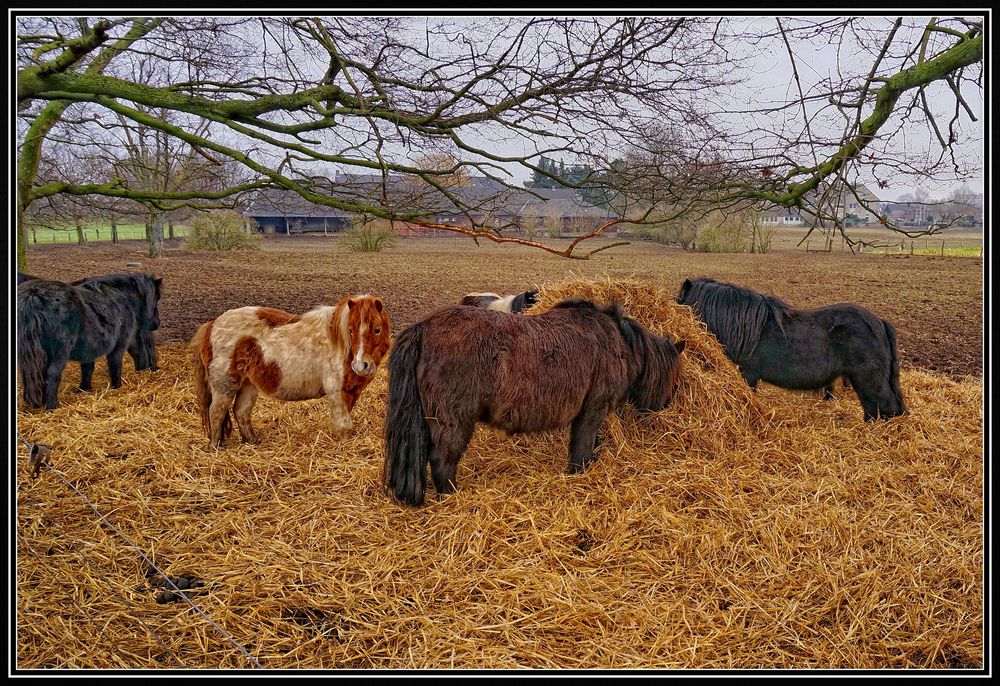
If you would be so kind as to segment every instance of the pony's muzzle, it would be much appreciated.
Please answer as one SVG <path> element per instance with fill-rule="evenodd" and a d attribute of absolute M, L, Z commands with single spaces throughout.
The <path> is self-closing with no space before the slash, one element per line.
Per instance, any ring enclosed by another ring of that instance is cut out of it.
<path fill-rule="evenodd" d="M 351 367 L 354 372 L 362 376 L 369 376 L 374 374 L 377 366 L 370 361 L 366 360 L 359 361 L 355 360 L 352 363 Z"/>

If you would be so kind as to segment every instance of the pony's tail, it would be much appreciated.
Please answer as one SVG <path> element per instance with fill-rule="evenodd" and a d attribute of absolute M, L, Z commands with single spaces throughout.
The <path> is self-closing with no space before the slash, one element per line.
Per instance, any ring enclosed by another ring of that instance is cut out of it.
<path fill-rule="evenodd" d="M 17 324 L 18 366 L 21 374 L 23 398 L 30 407 L 40 408 L 45 406 L 45 375 L 48 359 L 43 343 L 44 339 L 44 323 L 36 296 L 19 294 L 16 320 Z"/>
<path fill-rule="evenodd" d="M 195 392 L 203 430 L 211 441 L 210 408 L 212 401 L 212 393 L 208 378 L 208 369 L 207 365 L 210 360 L 211 348 L 210 338 L 212 322 L 208 322 L 201 325 L 192 340 L 190 345 L 192 356 Z M 232 430 L 230 415 L 228 409 L 223 420 L 222 437 L 228 437 Z"/>
<path fill-rule="evenodd" d="M 383 479 L 384 486 L 398 501 L 411 506 L 422 505 L 424 497 L 426 466 L 428 462 L 431 443 L 430 431 L 426 420 L 417 382 L 417 365 L 421 355 L 425 327 L 422 323 L 408 327 L 397 338 L 390 355 L 388 400 L 385 427 L 386 446 Z"/>
<path fill-rule="evenodd" d="M 899 369 L 896 331 L 892 324 L 885 320 L 882 320 L 886 333 L 890 349 L 891 355 L 889 378 L 890 384 L 897 401 L 900 415 L 905 412 L 905 406 L 900 386 L 899 379 L 900 374 Z"/>

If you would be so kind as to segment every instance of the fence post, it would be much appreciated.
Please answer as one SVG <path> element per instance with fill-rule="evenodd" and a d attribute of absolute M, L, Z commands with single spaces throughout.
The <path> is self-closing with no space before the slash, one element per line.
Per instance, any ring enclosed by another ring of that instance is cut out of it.
<path fill-rule="evenodd" d="M 944 256 L 944 250 L 945 242 L 946 241 L 942 240 L 941 247 L 941 256 Z"/>
<path fill-rule="evenodd" d="M 911 240 L 910 253 L 911 257 L 914 253 L 914 241 Z"/>

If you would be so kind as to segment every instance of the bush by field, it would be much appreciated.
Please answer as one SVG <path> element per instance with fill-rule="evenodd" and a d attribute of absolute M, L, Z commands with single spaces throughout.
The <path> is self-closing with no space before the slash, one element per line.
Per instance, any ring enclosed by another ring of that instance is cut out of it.
<path fill-rule="evenodd" d="M 227 210 L 217 210 L 199 215 L 192 223 L 190 233 L 185 246 L 191 250 L 218 251 L 241 250 L 260 250 L 260 236 L 249 232 L 244 217 L 235 211 Z"/>

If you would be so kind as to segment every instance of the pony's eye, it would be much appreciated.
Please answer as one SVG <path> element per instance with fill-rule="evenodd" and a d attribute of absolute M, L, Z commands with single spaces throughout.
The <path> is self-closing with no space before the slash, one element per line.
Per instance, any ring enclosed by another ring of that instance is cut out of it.
<path fill-rule="evenodd" d="M 375 335 L 380 335 L 381 331 L 381 329 L 380 328 L 376 328 L 374 332 Z"/>

